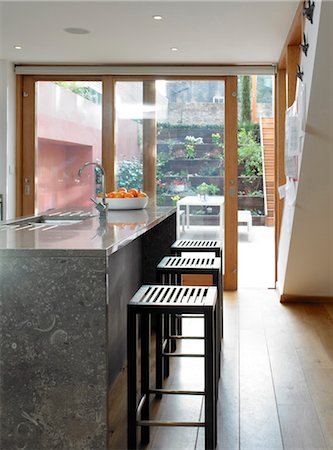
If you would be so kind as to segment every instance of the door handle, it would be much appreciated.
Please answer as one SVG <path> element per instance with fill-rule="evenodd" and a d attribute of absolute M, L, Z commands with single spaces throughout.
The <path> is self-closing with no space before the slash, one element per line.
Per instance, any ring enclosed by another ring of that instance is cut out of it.
<path fill-rule="evenodd" d="M 234 197 L 235 193 L 234 183 L 235 185 L 235 183 L 233 179 L 230 179 L 229 182 L 230 185 L 229 190 L 229 195 L 230 197 Z"/>
<path fill-rule="evenodd" d="M 30 195 L 31 191 L 30 186 L 30 179 L 27 177 L 25 177 L 24 180 L 24 194 L 26 195 Z"/>

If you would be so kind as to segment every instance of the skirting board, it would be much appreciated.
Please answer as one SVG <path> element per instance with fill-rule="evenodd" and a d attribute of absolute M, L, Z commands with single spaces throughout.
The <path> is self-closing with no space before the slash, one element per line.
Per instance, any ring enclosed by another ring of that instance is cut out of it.
<path fill-rule="evenodd" d="M 292 294 L 281 294 L 281 291 L 279 282 L 277 280 L 276 285 L 276 292 L 281 303 L 293 303 L 291 302 L 298 303 L 329 303 L 333 302 L 333 296 L 324 296 Z"/>
<path fill-rule="evenodd" d="M 311 296 L 301 295 L 287 294 L 283 294 L 281 295 L 280 296 L 280 302 L 283 303 L 291 302 L 300 303 L 333 303 L 333 296 Z"/>

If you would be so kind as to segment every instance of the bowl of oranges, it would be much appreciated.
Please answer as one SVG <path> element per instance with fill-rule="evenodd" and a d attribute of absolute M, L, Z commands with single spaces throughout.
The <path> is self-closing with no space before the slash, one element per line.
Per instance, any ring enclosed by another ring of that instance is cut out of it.
<path fill-rule="evenodd" d="M 131 188 L 127 190 L 127 189 L 123 187 L 115 191 L 105 194 L 106 203 L 108 204 L 108 209 L 113 210 L 126 210 L 141 209 L 145 208 L 148 204 L 149 197 L 143 192 L 138 189 Z M 98 200 L 101 201 L 103 195 L 101 192 L 98 196 Z"/>

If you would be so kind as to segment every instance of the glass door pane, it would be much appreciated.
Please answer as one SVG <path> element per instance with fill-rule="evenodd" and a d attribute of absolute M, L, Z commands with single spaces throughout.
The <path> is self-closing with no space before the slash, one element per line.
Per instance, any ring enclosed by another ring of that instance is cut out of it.
<path fill-rule="evenodd" d="M 116 125 L 115 141 L 116 157 L 116 188 L 122 187 L 128 189 L 133 188 L 143 190 L 143 121 L 144 117 L 143 94 L 143 81 L 117 81 L 115 87 Z"/>
<path fill-rule="evenodd" d="M 172 205 L 184 197 L 201 198 L 210 198 L 224 196 L 224 80 L 174 80 L 170 81 L 160 80 L 156 82 L 157 138 L 157 204 L 162 205 Z M 203 237 L 207 239 L 219 237 L 219 207 L 203 202 L 199 206 L 190 206 L 188 227 L 180 236 L 185 238 Z"/>
<path fill-rule="evenodd" d="M 238 287 L 274 287 L 275 282 L 274 277 L 274 229 L 275 211 L 274 142 L 273 76 L 240 76 L 238 80 L 239 91 L 238 144 L 238 261 Z"/>
<path fill-rule="evenodd" d="M 95 197 L 100 189 L 100 174 L 93 167 L 89 167 L 83 172 L 80 183 L 77 182 L 77 172 L 81 165 L 89 161 L 101 162 L 102 148 L 102 82 L 88 82 L 84 81 L 56 82 L 41 81 L 36 83 L 36 138 L 35 171 L 36 196 L 35 209 L 37 213 L 53 208 L 67 208 L 87 206 L 91 206 L 90 197 Z"/>

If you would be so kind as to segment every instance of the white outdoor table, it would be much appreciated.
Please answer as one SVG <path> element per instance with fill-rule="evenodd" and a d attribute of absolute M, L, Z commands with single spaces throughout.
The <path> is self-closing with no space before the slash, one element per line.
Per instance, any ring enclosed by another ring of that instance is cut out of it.
<path fill-rule="evenodd" d="M 189 228 L 190 222 L 190 206 L 212 206 L 219 207 L 219 216 L 220 236 L 221 240 L 223 239 L 224 219 L 224 196 L 208 196 L 204 199 L 202 199 L 197 196 L 186 196 L 177 202 L 177 239 L 181 238 L 180 237 L 180 217 L 181 207 L 185 207 L 185 211 L 186 227 Z"/>

